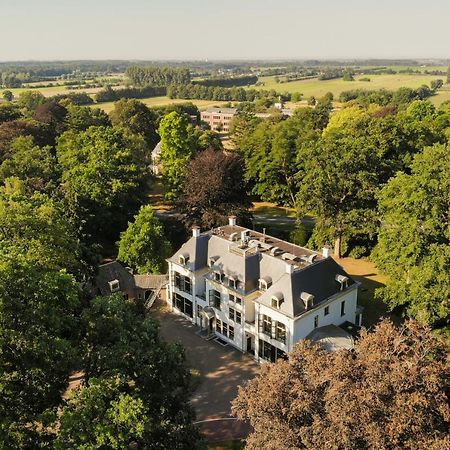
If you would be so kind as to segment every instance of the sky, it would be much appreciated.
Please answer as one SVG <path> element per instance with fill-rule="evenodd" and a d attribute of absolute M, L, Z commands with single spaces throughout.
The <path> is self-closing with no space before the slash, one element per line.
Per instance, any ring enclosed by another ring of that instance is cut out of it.
<path fill-rule="evenodd" d="M 103 59 L 179 60 L 260 59 L 418 58 L 450 58 L 450 0 L 196 0 L 0 0 L 0 61 L 40 60 Z"/>

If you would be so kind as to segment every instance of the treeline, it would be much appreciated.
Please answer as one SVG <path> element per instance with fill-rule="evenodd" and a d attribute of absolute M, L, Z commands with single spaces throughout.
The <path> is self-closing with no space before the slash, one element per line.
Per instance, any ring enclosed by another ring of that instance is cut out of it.
<path fill-rule="evenodd" d="M 185 84 L 190 83 L 191 79 L 189 68 L 158 67 L 151 67 L 131 66 L 126 71 L 126 75 L 130 80 L 133 85 L 141 87 L 146 86 L 167 86 L 171 84 Z"/>
<path fill-rule="evenodd" d="M 232 87 L 246 86 L 255 84 L 258 80 L 258 77 L 253 75 L 244 75 L 246 76 L 230 77 L 215 77 L 197 81 L 193 81 L 192 85 L 193 84 L 198 84 L 204 86 Z"/>
<path fill-rule="evenodd" d="M 96 102 L 105 102 L 116 101 L 122 98 L 136 98 L 136 99 L 153 97 L 162 96 L 166 95 L 166 87 L 161 86 L 130 87 L 118 89 L 113 89 L 109 86 L 96 94 L 95 97 Z"/>
<path fill-rule="evenodd" d="M 84 92 L 76 93 L 75 93 L 69 92 L 71 93 L 58 94 L 48 98 L 48 100 L 52 101 L 59 102 L 64 99 L 70 100 L 74 105 L 89 105 L 94 103 L 94 101 L 91 96 Z"/>
<path fill-rule="evenodd" d="M 167 87 L 167 96 L 173 99 L 177 98 L 184 99 L 200 99 L 207 100 L 230 101 L 247 101 L 252 102 L 257 99 L 280 96 L 275 90 L 266 91 L 268 90 L 245 89 L 240 87 L 227 88 L 223 87 L 204 86 L 196 84 L 187 84 L 185 85 L 172 85 Z M 289 101 L 292 95 L 288 93 L 283 93 L 282 96 L 284 101 Z"/>
<path fill-rule="evenodd" d="M 353 100 L 365 104 L 376 103 L 374 104 L 385 105 L 392 104 L 396 105 L 407 104 L 415 100 L 423 100 L 430 97 L 435 94 L 435 90 L 425 85 L 415 89 L 404 87 L 401 88 L 396 91 L 390 91 L 385 89 L 375 90 L 356 89 L 342 92 L 339 97 L 339 101 L 345 103 Z"/>

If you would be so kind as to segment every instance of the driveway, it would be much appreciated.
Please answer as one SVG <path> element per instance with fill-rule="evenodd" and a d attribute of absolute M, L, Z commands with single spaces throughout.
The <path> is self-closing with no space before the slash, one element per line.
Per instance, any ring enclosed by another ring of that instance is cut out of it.
<path fill-rule="evenodd" d="M 188 365 L 199 372 L 200 382 L 193 396 L 192 401 L 199 422 L 208 439 L 216 441 L 232 438 L 243 437 L 236 435 L 248 433 L 248 426 L 229 419 L 231 415 L 231 407 L 230 402 L 236 397 L 239 386 L 256 375 L 259 368 L 258 364 L 249 356 L 238 351 L 229 346 L 224 347 L 213 340 L 207 341 L 196 334 L 199 328 L 181 316 L 171 313 L 168 306 L 159 299 L 152 308 L 152 315 L 160 322 L 161 334 L 167 341 L 180 343 L 184 346 Z"/>

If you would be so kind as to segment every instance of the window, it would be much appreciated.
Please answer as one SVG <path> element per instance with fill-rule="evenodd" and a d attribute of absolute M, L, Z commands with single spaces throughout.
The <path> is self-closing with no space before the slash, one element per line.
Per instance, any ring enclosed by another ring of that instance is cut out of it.
<path fill-rule="evenodd" d="M 189 277 L 181 275 L 180 273 L 176 272 L 174 274 L 174 284 L 176 288 L 180 290 L 189 294 L 191 294 L 192 291 L 191 280 Z"/>
<path fill-rule="evenodd" d="M 271 304 L 272 308 L 280 309 L 278 308 L 280 308 L 283 301 L 283 297 L 281 294 L 277 294 L 273 296 L 271 300 Z"/>
<path fill-rule="evenodd" d="M 216 331 L 221 334 L 222 334 L 222 324 L 221 320 L 217 319 L 216 320 Z"/>
<path fill-rule="evenodd" d="M 269 277 L 265 277 L 261 279 L 259 279 L 259 290 L 267 290 L 272 284 L 271 278 Z"/>
<path fill-rule="evenodd" d="M 198 305 L 197 306 L 197 318 L 200 318 L 203 310 L 202 306 Z"/>
<path fill-rule="evenodd" d="M 234 327 L 230 325 L 228 329 L 228 336 L 230 340 L 234 340 Z"/>
<path fill-rule="evenodd" d="M 272 326 L 272 319 L 269 317 L 265 315 L 263 315 L 263 323 L 262 332 L 265 334 L 269 336 L 271 336 Z"/>
<path fill-rule="evenodd" d="M 241 305 L 242 303 L 242 299 L 239 297 L 234 296 L 236 295 L 229 294 L 229 301 L 238 304 L 236 305 Z"/>
<path fill-rule="evenodd" d="M 318 328 L 319 324 L 319 316 L 317 315 L 315 316 L 314 317 L 314 328 Z"/>
<path fill-rule="evenodd" d="M 324 316 L 330 315 L 329 314 L 329 306 L 326 306 L 324 309 Z"/>
<path fill-rule="evenodd" d="M 234 288 L 232 289 L 236 289 L 237 281 L 233 278 L 230 277 L 228 281 L 229 281 L 229 287 Z"/>
<path fill-rule="evenodd" d="M 342 301 L 341 304 L 341 316 L 344 316 L 345 314 L 345 301 Z"/>
<path fill-rule="evenodd" d="M 209 293 L 209 300 L 210 306 L 212 306 L 216 308 L 216 309 L 220 309 L 221 307 L 221 295 L 219 291 L 214 290 L 210 290 Z"/>
<path fill-rule="evenodd" d="M 241 324 L 242 317 L 240 312 L 235 310 L 235 309 L 230 307 L 229 310 L 229 319 L 239 324 Z"/>
<path fill-rule="evenodd" d="M 262 340 L 259 340 L 259 356 L 263 359 L 273 362 L 280 358 L 286 359 L 288 357 L 287 356 L 285 352 L 270 344 Z"/>
<path fill-rule="evenodd" d="M 276 329 L 276 339 L 281 342 L 284 343 L 286 343 L 286 327 L 283 323 L 279 322 L 277 322 Z"/>
<path fill-rule="evenodd" d="M 113 293 L 114 292 L 116 292 L 120 290 L 120 287 L 119 280 L 116 279 L 109 282 L 110 291 Z"/>
<path fill-rule="evenodd" d="M 225 275 L 224 273 L 218 272 L 214 272 L 214 279 L 216 282 L 220 282 L 220 283 L 224 281 Z"/>
<path fill-rule="evenodd" d="M 193 316 L 193 302 L 176 293 L 173 298 L 173 306 L 181 312 L 186 315 L 192 318 Z"/>
<path fill-rule="evenodd" d="M 232 340 L 234 340 L 234 327 L 226 323 L 221 321 L 220 319 L 216 319 L 216 332 L 225 336 Z"/>

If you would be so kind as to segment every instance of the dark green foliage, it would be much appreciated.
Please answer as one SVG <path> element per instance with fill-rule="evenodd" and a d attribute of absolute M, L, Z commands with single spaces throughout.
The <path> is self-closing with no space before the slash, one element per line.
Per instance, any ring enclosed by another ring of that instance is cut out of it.
<path fill-rule="evenodd" d="M 95 97 L 96 102 L 106 102 L 115 101 L 126 98 L 142 98 L 162 96 L 166 95 L 166 88 L 164 87 L 153 86 L 135 87 L 130 87 L 117 89 L 113 89 L 109 86 L 104 89 L 96 94 Z"/>
<path fill-rule="evenodd" d="M 299 220 L 296 224 L 295 228 L 291 233 L 289 239 L 289 241 L 295 244 L 303 247 L 307 244 L 310 234 L 310 233 L 303 223 Z"/>
<path fill-rule="evenodd" d="M 12 121 L 20 118 L 22 115 L 16 105 L 9 103 L 5 104 L 0 104 L 0 124 L 4 122 Z"/>
<path fill-rule="evenodd" d="M 133 85 L 142 87 L 143 86 L 167 86 L 171 84 L 185 84 L 190 82 L 190 72 L 188 68 L 155 67 L 146 67 L 132 66 L 127 69 L 126 75 L 130 80 Z"/>
<path fill-rule="evenodd" d="M 62 181 L 64 193 L 68 203 L 76 216 L 82 218 L 85 222 L 83 228 L 94 242 L 102 242 L 106 239 L 117 240 L 119 232 L 123 230 L 145 200 L 149 175 L 145 157 L 143 138 L 127 136 L 122 130 L 112 127 L 91 127 L 86 131 L 78 133 L 71 131 L 65 133 L 58 139 L 57 154 L 62 170 Z"/>
<path fill-rule="evenodd" d="M 98 108 L 87 108 L 82 106 L 78 106 L 71 103 L 66 106 L 68 113 L 66 117 L 66 125 L 68 130 L 80 132 L 81 131 L 85 131 L 92 126 L 100 127 L 102 126 L 106 127 L 111 126 L 111 122 L 109 116 L 102 110 Z"/>
<path fill-rule="evenodd" d="M 122 99 L 115 103 L 114 109 L 110 114 L 111 120 L 114 126 L 119 126 L 126 130 L 132 135 L 142 136 L 145 141 L 149 151 L 153 150 L 154 146 L 158 143 L 159 139 L 157 132 L 156 122 L 157 118 L 156 114 L 140 101 L 133 99 Z"/>
<path fill-rule="evenodd" d="M 243 86 L 247 86 L 255 84 L 258 80 L 258 76 L 248 75 L 242 75 L 244 76 L 230 77 L 223 77 L 207 78 L 203 80 L 197 81 L 193 81 L 193 84 L 199 84 L 205 86 L 217 86 L 224 87 Z"/>
<path fill-rule="evenodd" d="M 62 100 L 69 100 L 72 104 L 77 105 L 89 105 L 94 103 L 94 101 L 90 95 L 85 92 L 68 92 L 70 93 L 58 94 L 53 96 L 48 100 L 59 102 Z"/>
<path fill-rule="evenodd" d="M 436 145 L 425 149 L 423 153 L 416 155 L 411 168 L 411 174 L 399 173 L 389 181 L 379 194 L 379 206 L 382 217 L 378 243 L 374 255 L 377 264 L 389 277 L 388 286 L 378 293 L 392 308 L 399 306 L 405 308 L 408 314 L 422 322 L 440 326 L 447 325 L 450 315 L 449 292 L 450 280 L 450 238 L 448 224 L 448 213 L 450 206 L 448 195 L 449 190 L 450 156 L 448 146 Z"/>

